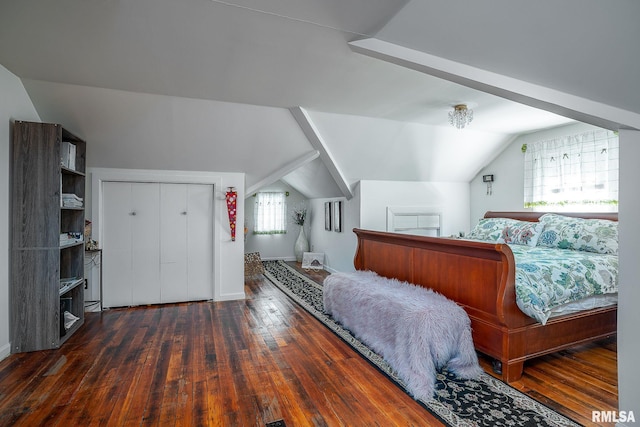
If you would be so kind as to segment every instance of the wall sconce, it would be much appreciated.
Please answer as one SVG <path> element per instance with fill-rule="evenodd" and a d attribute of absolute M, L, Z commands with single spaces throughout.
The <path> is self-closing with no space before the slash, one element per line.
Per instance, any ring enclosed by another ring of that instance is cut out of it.
<path fill-rule="evenodd" d="M 483 182 L 487 184 L 487 190 L 486 194 L 488 195 L 492 195 L 492 184 L 494 180 L 494 175 L 492 174 L 490 175 L 483 175 Z"/>

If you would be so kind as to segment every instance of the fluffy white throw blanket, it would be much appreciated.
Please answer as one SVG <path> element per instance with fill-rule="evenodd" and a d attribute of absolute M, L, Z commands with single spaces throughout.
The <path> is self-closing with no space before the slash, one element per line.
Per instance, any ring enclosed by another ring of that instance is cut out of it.
<path fill-rule="evenodd" d="M 477 378 L 482 372 L 473 344 L 469 318 L 462 308 L 442 295 L 428 289 L 393 279 L 384 278 L 371 271 L 359 271 L 352 273 L 338 273 L 329 275 L 323 282 L 323 299 L 325 311 L 386 360 L 404 382 L 408 391 L 417 399 L 429 399 L 433 396 L 437 369 L 444 368 L 462 378 Z"/>

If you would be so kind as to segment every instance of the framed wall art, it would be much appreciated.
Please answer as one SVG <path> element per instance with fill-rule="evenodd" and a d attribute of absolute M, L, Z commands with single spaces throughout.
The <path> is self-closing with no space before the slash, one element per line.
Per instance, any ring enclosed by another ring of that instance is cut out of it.
<path fill-rule="evenodd" d="M 336 232 L 342 232 L 342 222 L 343 214 L 342 209 L 343 211 L 343 205 L 342 201 L 334 201 L 333 204 L 333 230 Z"/>
<path fill-rule="evenodd" d="M 332 230 L 332 202 L 325 202 L 324 206 L 325 214 L 325 230 L 330 231 Z"/>

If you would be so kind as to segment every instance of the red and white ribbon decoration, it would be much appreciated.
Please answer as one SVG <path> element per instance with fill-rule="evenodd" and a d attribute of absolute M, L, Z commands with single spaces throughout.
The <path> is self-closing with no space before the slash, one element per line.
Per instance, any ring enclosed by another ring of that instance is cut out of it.
<path fill-rule="evenodd" d="M 234 187 L 228 187 L 228 191 L 226 193 L 226 201 L 227 207 L 230 226 L 231 238 L 232 241 L 235 241 L 236 229 L 236 217 L 237 197 L 237 193 Z"/>

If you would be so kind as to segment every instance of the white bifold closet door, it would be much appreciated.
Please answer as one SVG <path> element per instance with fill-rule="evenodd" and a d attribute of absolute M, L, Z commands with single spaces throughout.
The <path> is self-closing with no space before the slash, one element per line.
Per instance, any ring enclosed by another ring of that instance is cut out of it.
<path fill-rule="evenodd" d="M 208 299 L 212 299 L 212 201 L 213 193 L 211 185 L 184 184 L 162 184 L 160 188 L 160 227 L 162 231 L 160 237 L 160 285 L 162 302 L 173 302 Z"/>
<path fill-rule="evenodd" d="M 103 306 L 111 307 L 213 299 L 213 185 L 202 184 L 138 183 L 126 182 L 103 182 Z"/>

